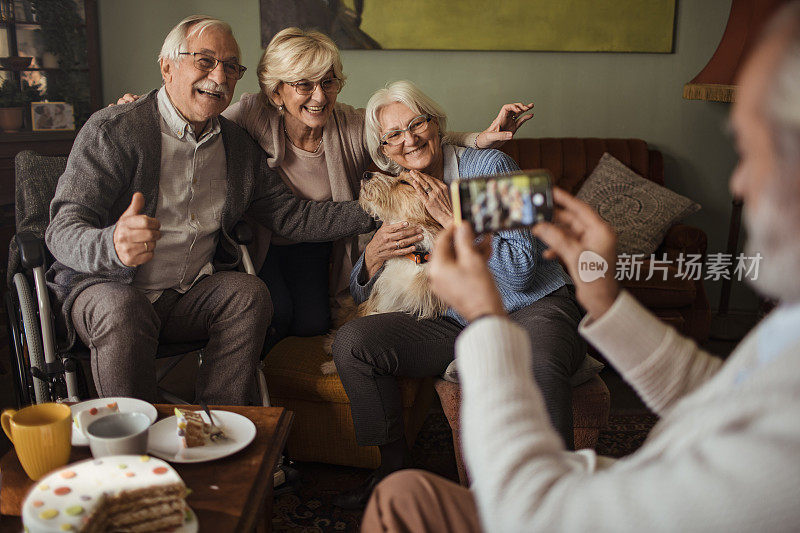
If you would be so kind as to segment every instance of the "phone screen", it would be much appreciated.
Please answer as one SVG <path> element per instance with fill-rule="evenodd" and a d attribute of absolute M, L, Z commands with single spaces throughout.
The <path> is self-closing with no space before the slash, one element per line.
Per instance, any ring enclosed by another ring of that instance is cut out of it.
<path fill-rule="evenodd" d="M 553 209 L 551 177 L 547 170 L 535 170 L 517 174 L 474 178 L 459 181 L 457 189 L 460 218 L 470 223 L 476 232 L 490 232 L 518 227 L 531 226 L 539 222 L 552 220 Z"/>

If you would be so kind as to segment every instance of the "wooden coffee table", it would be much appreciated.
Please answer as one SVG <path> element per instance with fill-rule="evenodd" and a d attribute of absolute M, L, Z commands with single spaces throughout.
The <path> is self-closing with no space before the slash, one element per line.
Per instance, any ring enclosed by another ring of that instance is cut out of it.
<path fill-rule="evenodd" d="M 186 501 L 198 516 L 200 532 L 222 533 L 226 532 L 271 531 L 273 488 L 273 473 L 286 441 L 293 418 L 293 413 L 277 407 L 210 406 L 215 409 L 225 410 L 240 414 L 248 418 L 255 424 L 257 432 L 254 441 L 243 450 L 231 456 L 209 462 L 186 464 L 171 464 L 192 491 Z M 29 479 L 22 469 L 13 448 L 0 459 L 0 515 L 0 531 L 21 531 L 21 507 L 26 495 L 35 482 Z M 89 447 L 72 447 L 70 462 L 91 458 Z M 172 416 L 175 405 L 155 404 L 160 419 Z"/>

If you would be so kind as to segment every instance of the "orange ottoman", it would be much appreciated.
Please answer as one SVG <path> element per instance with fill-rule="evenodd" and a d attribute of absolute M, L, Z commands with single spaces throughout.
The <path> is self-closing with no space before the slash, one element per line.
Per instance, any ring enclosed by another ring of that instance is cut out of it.
<path fill-rule="evenodd" d="M 607 425 L 610 408 L 610 392 L 601 378 L 596 375 L 587 381 L 574 387 L 572 400 L 573 408 L 574 442 L 576 449 L 592 448 L 596 446 L 600 430 Z M 439 379 L 435 382 L 435 389 L 439 396 L 443 410 L 451 427 L 460 483 L 466 487 L 469 483 L 468 476 L 461 452 L 460 437 L 460 421 L 459 414 L 461 399 L 461 392 L 459 384 Z"/>

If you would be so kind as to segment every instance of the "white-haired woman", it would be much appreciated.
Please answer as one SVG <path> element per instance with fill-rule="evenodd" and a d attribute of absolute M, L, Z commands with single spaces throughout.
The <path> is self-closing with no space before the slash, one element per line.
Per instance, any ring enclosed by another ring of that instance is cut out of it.
<path fill-rule="evenodd" d="M 291 27 L 277 33 L 264 51 L 256 69 L 261 93 L 246 94 L 222 114 L 248 131 L 268 155 L 268 165 L 277 171 L 296 195 L 304 199 L 343 201 L 357 198 L 360 179 L 371 163 L 370 154 L 364 139 L 364 111 L 336 101 L 345 81 L 339 50 L 330 38 L 322 33 Z M 261 266 L 259 275 L 268 286 L 273 302 L 274 315 L 264 348 L 264 355 L 281 339 L 288 335 L 310 336 L 326 333 L 330 325 L 329 295 L 347 294 L 350 272 L 359 255 L 358 238 L 344 239 L 335 243 L 296 243 L 271 233 L 267 228 L 257 226 L 254 263 Z M 511 138 L 516 129 L 531 117 L 527 112 L 533 106 L 516 103 L 503 106 L 497 117 L 485 132 L 453 134 L 455 144 L 486 148 Z M 389 254 L 398 256 L 410 253 L 417 239 L 421 237 L 419 228 L 397 225 L 382 232 L 394 240 L 403 240 L 408 245 Z M 125 95 L 119 103 L 130 101 L 133 95 Z"/>
<path fill-rule="evenodd" d="M 339 375 L 350 400 L 357 440 L 360 445 L 376 445 L 381 450 L 381 466 L 363 485 L 336 498 L 337 505 L 354 508 L 364 505 L 375 483 L 393 471 L 409 466 L 403 423 L 401 398 L 396 376 L 419 377 L 441 375 L 453 360 L 455 339 L 467 322 L 454 311 L 449 309 L 445 317 L 421 320 L 404 313 L 377 314 L 350 321 L 338 330 L 333 346 L 333 355 Z M 585 356 L 585 344 L 576 332 L 581 316 L 570 280 L 557 261 L 546 261 L 542 256 L 545 246 L 528 232 L 504 231 L 491 236 L 492 254 L 489 264 L 510 317 L 530 331 L 534 351 L 534 375 L 541 389 L 553 423 L 570 448 L 573 441 L 570 378 Z M 512 159 L 498 150 L 478 150 L 455 146 L 448 142 L 445 114 L 440 107 L 411 82 L 397 81 L 374 93 L 366 108 L 366 140 L 372 157 L 382 169 L 394 173 L 404 169 L 410 172 L 412 186 L 432 217 L 445 226 L 453 222 L 447 183 L 455 178 L 504 173 L 520 170 Z M 351 293 L 358 304 L 366 300 L 387 259 L 396 248 L 404 248 L 409 241 L 394 242 L 391 233 L 382 226 L 375 234 L 351 273 Z"/>

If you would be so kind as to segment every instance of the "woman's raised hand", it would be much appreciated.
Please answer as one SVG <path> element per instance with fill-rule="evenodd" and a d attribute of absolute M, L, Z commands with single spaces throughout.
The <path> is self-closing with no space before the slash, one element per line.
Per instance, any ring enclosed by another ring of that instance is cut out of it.
<path fill-rule="evenodd" d="M 441 180 L 412 169 L 409 173 L 409 182 L 414 188 L 421 202 L 425 205 L 426 209 L 431 216 L 445 228 L 452 224 L 453 218 L 452 205 L 448 185 Z"/>
<path fill-rule="evenodd" d="M 388 259 L 404 256 L 415 251 L 417 242 L 423 239 L 422 228 L 415 226 L 410 226 L 408 222 L 401 222 L 390 224 L 384 223 L 376 232 L 366 247 L 364 263 L 369 277 L 372 278 Z"/>
<path fill-rule="evenodd" d="M 619 285 L 615 278 L 616 270 L 616 236 L 613 229 L 588 205 L 556 187 L 553 192 L 554 201 L 557 207 L 554 217 L 554 223 L 541 222 L 532 229 L 533 234 L 549 246 L 543 257 L 549 259 L 560 258 L 575 283 L 577 299 L 594 318 L 599 318 L 615 301 L 619 293 Z"/>
<path fill-rule="evenodd" d="M 534 103 L 524 104 L 520 102 L 503 105 L 497 116 L 487 129 L 480 133 L 477 138 L 476 143 L 478 148 L 497 148 L 513 137 L 515 133 L 524 123 L 533 118 L 533 114 L 528 112 L 534 107 Z"/>

